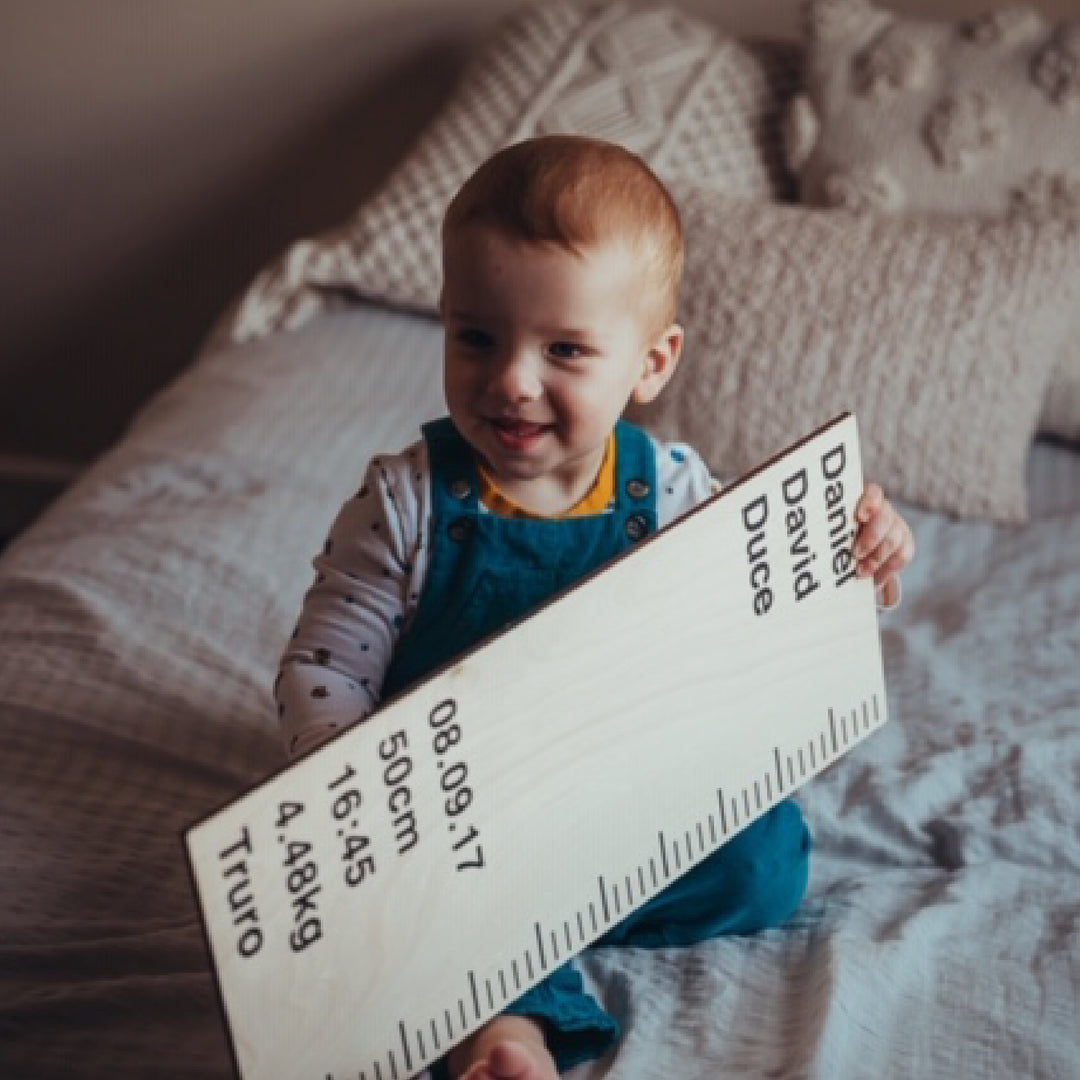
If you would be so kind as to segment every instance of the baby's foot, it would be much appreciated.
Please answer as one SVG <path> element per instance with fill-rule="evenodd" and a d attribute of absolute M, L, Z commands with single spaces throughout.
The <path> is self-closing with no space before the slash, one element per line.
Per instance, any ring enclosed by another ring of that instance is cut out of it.
<path fill-rule="evenodd" d="M 546 1046 L 540 1024 L 526 1017 L 514 1016 L 502 1016 L 494 1019 L 449 1056 L 450 1073 L 462 1080 L 559 1080 L 554 1060 Z"/>
<path fill-rule="evenodd" d="M 557 1080 L 558 1076 L 553 1058 L 546 1049 L 540 1049 L 507 1039 L 497 1044 L 489 1050 L 485 1059 L 475 1062 L 461 1075 L 461 1080 Z"/>

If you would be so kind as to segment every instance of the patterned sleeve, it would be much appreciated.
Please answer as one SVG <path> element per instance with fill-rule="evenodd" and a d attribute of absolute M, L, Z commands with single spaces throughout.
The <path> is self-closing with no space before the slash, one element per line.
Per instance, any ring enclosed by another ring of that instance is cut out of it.
<path fill-rule="evenodd" d="M 426 450 L 421 442 L 402 454 L 377 457 L 369 464 L 358 492 L 344 504 L 331 527 L 322 553 L 313 560 L 317 578 L 305 596 L 299 620 L 282 658 L 274 689 L 280 726 L 290 756 L 295 757 L 322 743 L 337 731 L 366 718 L 375 709 L 395 645 L 420 593 L 418 557 L 426 514 Z"/>
<path fill-rule="evenodd" d="M 693 447 L 685 443 L 657 441 L 655 445 L 656 454 L 658 493 L 657 506 L 659 527 L 663 527 L 695 507 L 721 489 L 720 481 L 712 477 L 705 462 Z"/>

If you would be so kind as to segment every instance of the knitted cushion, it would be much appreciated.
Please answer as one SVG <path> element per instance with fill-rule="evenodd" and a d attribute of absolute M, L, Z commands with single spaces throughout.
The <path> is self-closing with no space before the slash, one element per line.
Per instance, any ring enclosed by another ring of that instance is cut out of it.
<path fill-rule="evenodd" d="M 746 45 L 675 9 L 638 7 L 619 2 L 591 8 L 557 0 L 520 12 L 501 27 L 466 72 L 458 91 L 376 196 L 341 228 L 296 244 L 257 279 L 214 336 L 239 341 L 302 324 L 318 312 L 358 294 L 416 310 L 433 311 L 440 284 L 439 226 L 447 203 L 475 168 L 497 148 L 537 134 L 564 132 L 589 134 L 623 144 L 643 157 L 663 179 L 694 178 L 721 192 L 766 199 L 793 197 L 793 188 L 782 162 L 780 117 L 797 81 L 797 50 L 788 45 Z"/>
<path fill-rule="evenodd" d="M 806 6 L 805 92 L 792 101 L 786 121 L 789 163 L 799 174 L 803 202 L 856 209 L 976 212 L 999 216 L 1080 216 L 1080 20 L 1055 26 L 1033 10 L 1012 5 L 958 24 L 898 16 L 865 0 L 811 0 Z M 1075 322 L 1073 339 L 1060 350 L 1040 422 L 1040 430 L 1080 439 L 1080 322 Z"/>
<path fill-rule="evenodd" d="M 689 244 L 682 310 L 688 337 L 676 376 L 654 404 L 631 409 L 631 416 L 663 436 L 689 440 L 720 475 L 739 475 L 846 408 L 856 412 L 867 473 L 891 494 L 942 511 L 1014 522 L 1025 518 L 1025 462 L 1053 351 L 1080 299 L 1080 227 L 1064 222 L 998 221 L 972 218 L 908 219 L 731 200 L 684 184 L 674 186 Z"/>

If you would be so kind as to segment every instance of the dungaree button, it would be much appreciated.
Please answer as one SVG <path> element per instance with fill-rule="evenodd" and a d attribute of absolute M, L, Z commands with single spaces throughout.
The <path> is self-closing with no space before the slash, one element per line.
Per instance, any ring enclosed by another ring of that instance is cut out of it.
<path fill-rule="evenodd" d="M 628 480 L 625 486 L 626 491 L 632 498 L 639 499 L 646 498 L 650 492 L 650 486 L 648 482 L 637 478 Z"/>
<path fill-rule="evenodd" d="M 648 519 L 644 514 L 636 513 L 628 516 L 625 523 L 625 531 L 630 540 L 637 541 L 646 535 L 648 531 Z"/>
<path fill-rule="evenodd" d="M 471 492 L 471 488 L 469 483 L 466 479 L 460 478 L 450 483 L 450 494 L 459 501 L 463 501 L 468 498 Z"/>
<path fill-rule="evenodd" d="M 456 518 L 449 526 L 448 530 L 450 538 L 457 543 L 461 543 L 468 539 L 472 528 L 472 522 L 467 518 Z"/>

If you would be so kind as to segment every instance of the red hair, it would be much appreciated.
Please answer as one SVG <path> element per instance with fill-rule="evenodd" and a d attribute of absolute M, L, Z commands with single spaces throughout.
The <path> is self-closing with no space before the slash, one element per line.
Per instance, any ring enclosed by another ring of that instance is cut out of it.
<path fill-rule="evenodd" d="M 473 173 L 451 201 L 442 223 L 443 252 L 449 239 L 469 225 L 489 225 L 516 239 L 535 244 L 554 244 L 578 254 L 584 247 L 622 239 L 642 258 L 647 283 L 655 289 L 658 332 L 675 319 L 683 261 L 682 229 L 677 208 L 666 188 L 641 158 L 616 144 L 583 136 L 550 135 L 519 142 L 496 152 Z"/>

